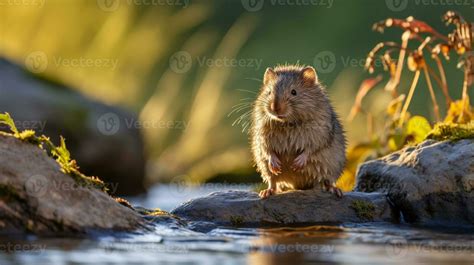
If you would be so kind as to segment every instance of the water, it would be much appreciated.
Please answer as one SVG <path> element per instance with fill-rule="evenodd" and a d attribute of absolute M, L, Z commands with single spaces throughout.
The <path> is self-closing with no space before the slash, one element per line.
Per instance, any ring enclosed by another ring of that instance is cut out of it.
<path fill-rule="evenodd" d="M 350 224 L 342 226 L 328 226 L 294 227 L 258 229 L 220 227 L 204 233 L 162 225 L 157 225 L 154 231 L 145 234 L 141 233 L 89 239 L 44 238 L 0 239 L 0 264 L 160 264 L 294 264 L 317 264 L 321 263 L 364 264 L 400 263 L 411 264 L 474 264 L 474 231 L 465 228 L 439 229 L 418 228 L 402 225 L 374 223 L 370 224 Z M 147 197 L 130 199 L 134 204 L 150 208 L 158 207 L 168 211 L 188 199 L 224 188 L 220 186 L 213 186 L 186 188 L 185 192 L 177 186 L 158 186 L 153 188 Z M 244 186 L 232 187 L 232 189 L 249 189 Z"/>

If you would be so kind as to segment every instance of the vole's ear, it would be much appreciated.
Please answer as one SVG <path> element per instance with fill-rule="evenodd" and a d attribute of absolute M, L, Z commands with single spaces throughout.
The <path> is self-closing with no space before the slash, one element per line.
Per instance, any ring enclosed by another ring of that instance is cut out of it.
<path fill-rule="evenodd" d="M 303 85 L 306 87 L 312 87 L 318 82 L 318 78 L 316 72 L 314 68 L 310 66 L 307 66 L 301 70 L 301 77 L 303 81 Z"/>
<path fill-rule="evenodd" d="M 276 79 L 277 77 L 277 75 L 272 68 L 267 68 L 264 75 L 264 79 L 263 84 L 266 85 L 271 81 Z"/>

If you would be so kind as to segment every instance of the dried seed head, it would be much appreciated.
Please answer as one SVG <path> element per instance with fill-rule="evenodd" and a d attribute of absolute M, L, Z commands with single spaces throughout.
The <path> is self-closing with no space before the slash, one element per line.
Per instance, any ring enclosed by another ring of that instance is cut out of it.
<path fill-rule="evenodd" d="M 420 69 L 424 66 L 425 62 L 424 58 L 421 52 L 420 52 L 416 50 L 416 51 L 410 53 L 408 57 L 407 64 L 409 70 L 414 72 Z"/>

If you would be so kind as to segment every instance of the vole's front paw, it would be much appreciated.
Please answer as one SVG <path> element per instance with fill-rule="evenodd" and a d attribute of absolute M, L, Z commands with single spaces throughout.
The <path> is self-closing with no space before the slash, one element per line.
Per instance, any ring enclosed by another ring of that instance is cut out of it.
<path fill-rule="evenodd" d="M 275 154 L 271 154 L 269 158 L 268 165 L 269 171 L 275 175 L 277 175 L 281 173 L 281 163 L 279 159 Z"/>
<path fill-rule="evenodd" d="M 301 153 L 301 154 L 297 156 L 294 160 L 292 165 L 292 169 L 296 171 L 303 169 L 306 164 L 308 159 L 308 155 L 305 153 Z"/>
<path fill-rule="evenodd" d="M 268 189 L 267 189 L 260 191 L 259 196 L 260 198 L 265 199 L 275 194 L 275 190 L 270 188 Z"/>
<path fill-rule="evenodd" d="M 334 188 L 330 188 L 329 191 L 330 192 L 336 195 L 336 197 L 341 198 L 343 197 L 343 193 L 342 190 L 336 187 L 332 187 Z"/>
<path fill-rule="evenodd" d="M 341 198 L 343 197 L 343 193 L 342 190 L 336 187 L 335 184 L 334 184 L 327 180 L 324 180 L 324 184 L 326 191 L 328 191 L 336 195 L 336 197 Z"/>

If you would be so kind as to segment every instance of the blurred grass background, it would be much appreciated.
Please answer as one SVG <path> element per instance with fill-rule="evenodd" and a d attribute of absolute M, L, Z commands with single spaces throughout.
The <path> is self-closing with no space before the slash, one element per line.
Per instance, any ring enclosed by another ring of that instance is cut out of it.
<path fill-rule="evenodd" d="M 0 7 L 0 55 L 23 65 L 28 69 L 32 54 L 41 54 L 47 58 L 47 66 L 38 75 L 44 78 L 68 85 L 91 97 L 110 104 L 119 105 L 137 113 L 145 127 L 148 122 L 162 125 L 143 129 L 149 161 L 147 177 L 152 182 L 169 180 L 177 177 L 199 182 L 211 179 L 225 179 L 237 181 L 259 180 L 251 166 L 247 136 L 240 127 L 231 125 L 238 115 L 228 116 L 233 106 L 255 94 L 241 90 L 258 91 L 261 78 L 266 67 L 287 63 L 315 64 L 315 56 L 322 51 L 330 51 L 336 58 L 334 70 L 319 74 L 319 79 L 325 84 L 339 114 L 344 119 L 348 114 L 360 82 L 368 76 L 363 67 L 366 55 L 376 43 L 385 40 L 399 41 L 401 31 L 397 29 L 389 30 L 383 35 L 371 31 L 372 24 L 388 17 L 406 18 L 411 15 L 430 24 L 442 33 L 451 32 L 442 23 L 440 17 L 449 9 L 460 11 L 467 20 L 473 21 L 472 6 L 423 5 L 411 0 L 403 11 L 395 12 L 388 8 L 387 1 L 371 0 L 347 1 L 317 1 L 321 5 L 283 5 L 267 0 L 259 11 L 250 12 L 244 8 L 246 0 L 225 0 L 175 1 L 171 5 L 163 1 L 95 0 L 24 0 L 17 2 L 3 1 Z M 410 110 L 412 114 L 433 117 L 427 106 L 431 104 L 425 82 L 421 80 Z M 373 90 L 364 103 L 376 117 L 384 111 L 391 98 L 381 90 Z M 457 69 L 455 60 L 445 66 L 452 98 L 460 98 L 463 72 Z M 351 123 L 344 123 L 351 144 L 365 138 L 366 132 L 365 118 L 359 116 Z M 227 58 L 255 62 L 234 66 L 211 66 L 200 63 L 206 58 L 211 60 Z M 69 66 L 60 59 L 97 59 L 109 65 Z M 413 74 L 405 72 L 401 86 L 407 91 Z M 184 63 L 185 69 L 175 69 L 178 62 Z M 438 88 L 437 95 L 443 95 Z"/>

